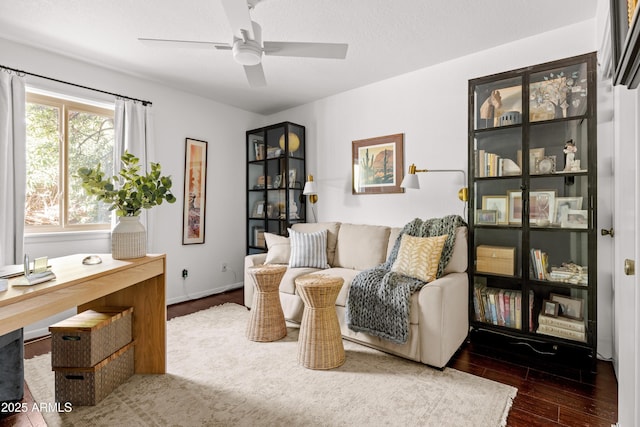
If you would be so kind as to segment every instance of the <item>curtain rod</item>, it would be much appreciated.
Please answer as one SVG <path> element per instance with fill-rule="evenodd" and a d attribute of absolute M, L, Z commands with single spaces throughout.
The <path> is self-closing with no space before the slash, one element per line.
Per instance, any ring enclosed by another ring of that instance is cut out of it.
<path fill-rule="evenodd" d="M 28 75 L 64 84 L 106 94 L 121 98 L 139 102 L 146 106 L 148 105 L 152 105 L 152 102 L 150 101 L 138 99 L 123 95 L 89 87 L 53 78 L 40 75 L 22 70 L 16 69 L 2 65 L 0 65 L 0 68 L 12 71 L 18 74 Z"/>

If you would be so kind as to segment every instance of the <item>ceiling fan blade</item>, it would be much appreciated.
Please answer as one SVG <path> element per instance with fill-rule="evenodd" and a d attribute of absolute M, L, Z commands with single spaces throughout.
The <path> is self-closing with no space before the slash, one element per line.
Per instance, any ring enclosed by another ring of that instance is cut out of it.
<path fill-rule="evenodd" d="M 249 39 L 253 40 L 254 38 L 253 28 L 249 11 L 249 7 L 246 0 L 220 0 L 224 9 L 232 29 L 235 36 L 239 38 L 245 39 L 243 32 L 245 32 Z"/>
<path fill-rule="evenodd" d="M 295 42 L 282 42 L 264 41 L 264 55 L 283 56 L 308 57 L 315 58 L 341 59 L 345 59 L 348 47 L 348 44 L 338 43 L 317 43 Z"/>
<path fill-rule="evenodd" d="M 258 64 L 253 66 L 244 66 L 245 73 L 250 86 L 253 87 L 262 87 L 266 86 L 266 80 L 263 69 L 262 64 Z"/>
<path fill-rule="evenodd" d="M 167 39 L 143 38 L 138 38 L 139 41 L 149 46 L 158 47 L 172 47 L 189 48 L 212 49 L 230 50 L 231 46 L 226 43 L 222 43 L 202 41 L 179 40 Z"/>

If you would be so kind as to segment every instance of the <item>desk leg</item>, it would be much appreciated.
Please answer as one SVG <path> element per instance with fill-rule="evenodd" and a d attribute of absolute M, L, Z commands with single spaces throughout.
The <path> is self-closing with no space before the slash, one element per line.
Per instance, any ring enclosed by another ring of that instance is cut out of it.
<path fill-rule="evenodd" d="M 166 310 L 165 287 L 165 275 L 160 275 L 136 284 L 101 298 L 89 302 L 78 307 L 78 312 L 102 306 L 122 306 L 133 307 L 133 338 L 135 342 L 135 374 L 166 374 Z"/>

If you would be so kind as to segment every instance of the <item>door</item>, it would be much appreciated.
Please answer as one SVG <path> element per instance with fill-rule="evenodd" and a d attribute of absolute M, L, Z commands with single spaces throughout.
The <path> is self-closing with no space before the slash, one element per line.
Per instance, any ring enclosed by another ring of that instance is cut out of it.
<path fill-rule="evenodd" d="M 640 289 L 638 285 L 638 277 L 624 272 L 625 259 L 637 263 L 640 252 L 640 241 L 637 235 L 637 222 L 640 218 L 640 199 L 635 195 L 639 188 L 640 151 L 637 147 L 640 131 L 638 124 L 640 109 L 640 98 L 636 90 L 631 91 L 622 86 L 616 86 L 614 90 L 615 113 L 614 124 L 615 133 L 614 176 L 615 200 L 614 227 L 615 231 L 614 258 L 614 323 L 615 355 L 618 384 L 618 424 L 622 427 L 640 426 L 639 406 L 640 398 Z"/>

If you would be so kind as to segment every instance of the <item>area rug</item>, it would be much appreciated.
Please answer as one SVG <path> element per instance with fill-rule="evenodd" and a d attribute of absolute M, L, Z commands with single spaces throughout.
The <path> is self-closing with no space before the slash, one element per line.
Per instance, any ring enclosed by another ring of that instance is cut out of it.
<path fill-rule="evenodd" d="M 438 370 L 350 342 L 345 340 L 346 362 L 340 368 L 324 371 L 307 369 L 297 364 L 297 328 L 289 327 L 287 337 L 275 342 L 260 343 L 247 340 L 244 335 L 249 313 L 245 307 L 229 303 L 170 320 L 167 325 L 167 375 L 135 375 L 95 406 L 75 407 L 69 412 L 42 412 L 48 426 L 372 426 L 504 426 L 517 389 L 452 369 Z M 25 377 L 35 402 L 54 405 L 54 376 L 51 370 L 50 353 L 25 361 Z"/>

